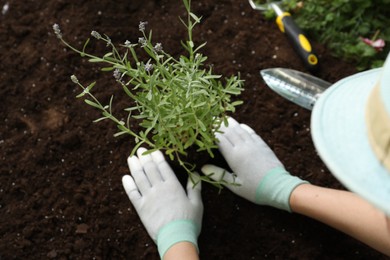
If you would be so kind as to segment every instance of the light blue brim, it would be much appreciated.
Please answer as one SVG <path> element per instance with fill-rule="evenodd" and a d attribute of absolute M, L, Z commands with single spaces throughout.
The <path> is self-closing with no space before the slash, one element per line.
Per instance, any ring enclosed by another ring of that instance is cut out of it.
<path fill-rule="evenodd" d="M 314 106 L 311 118 L 311 125 L 313 142 L 321 158 L 335 177 L 349 190 L 356 193 L 381 210 L 390 217 L 390 173 L 378 160 L 372 150 L 367 135 L 367 130 L 365 122 L 366 104 L 371 91 L 379 79 L 382 68 L 356 74 L 346 78 L 336 83 L 324 92 Z"/>

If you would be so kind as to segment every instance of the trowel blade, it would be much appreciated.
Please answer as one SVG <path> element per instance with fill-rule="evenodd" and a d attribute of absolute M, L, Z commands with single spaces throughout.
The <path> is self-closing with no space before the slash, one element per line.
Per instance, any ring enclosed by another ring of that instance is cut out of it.
<path fill-rule="evenodd" d="M 261 76 L 267 85 L 273 90 L 280 95 L 294 103 L 311 111 L 315 103 L 319 97 L 326 89 L 332 85 L 332 83 L 323 80 L 314 76 L 298 71 L 290 69 L 284 68 L 272 68 L 266 69 L 260 71 Z"/>

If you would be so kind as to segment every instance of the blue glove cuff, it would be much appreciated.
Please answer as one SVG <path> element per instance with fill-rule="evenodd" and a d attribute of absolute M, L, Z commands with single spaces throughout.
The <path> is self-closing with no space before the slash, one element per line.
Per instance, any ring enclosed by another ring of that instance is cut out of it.
<path fill-rule="evenodd" d="M 266 205 L 292 212 L 290 206 L 289 200 L 292 192 L 297 186 L 301 184 L 308 183 L 307 181 L 304 181 L 297 177 L 291 175 L 282 167 L 276 167 L 267 172 L 267 173 L 260 182 L 256 191 L 256 195 L 255 202 L 261 205 Z"/>
<path fill-rule="evenodd" d="M 190 242 L 194 244 L 199 253 L 199 249 L 197 243 L 197 239 L 200 232 L 200 227 L 190 220 L 177 220 L 170 222 L 161 228 L 158 233 L 157 238 L 157 245 L 160 257 L 162 259 L 167 250 L 175 244 L 183 241 Z"/>

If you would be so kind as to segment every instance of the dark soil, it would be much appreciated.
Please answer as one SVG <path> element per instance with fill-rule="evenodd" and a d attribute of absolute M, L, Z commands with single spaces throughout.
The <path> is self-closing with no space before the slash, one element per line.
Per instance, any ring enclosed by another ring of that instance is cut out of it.
<path fill-rule="evenodd" d="M 97 91 L 100 98 L 107 100 L 111 94 L 121 94 L 110 73 L 103 75 L 95 64 L 90 64 L 79 56 L 64 48 L 52 32 L 53 23 L 60 24 L 65 38 L 74 45 L 81 46 L 92 30 L 109 35 L 115 43 L 123 43 L 126 39 L 136 43 L 139 36 L 138 21 L 148 21 L 148 28 L 153 29 L 155 42 L 162 42 L 164 50 L 175 55 L 184 54 L 179 41 L 186 38 L 186 31 L 177 18 L 186 14 L 181 1 L 153 0 L 85 1 L 67 0 L 0 0 L 1 8 L 8 2 L 9 9 L 0 15 L 0 122 L 0 259 L 158 259 L 156 247 L 144 229 L 121 184 L 121 177 L 128 172 L 126 159 L 135 143 L 130 137 L 114 138 L 115 125 L 106 123 L 92 124 L 100 113 L 74 97 L 80 91 L 68 78 L 75 73 L 82 82 L 88 83 L 98 79 Z M 317 155 L 310 138 L 310 112 L 284 100 L 269 89 L 259 76 L 259 70 L 272 67 L 283 67 L 306 71 L 283 35 L 272 21 L 266 21 L 260 12 L 252 10 L 246 0 L 202 0 L 193 2 L 193 11 L 203 17 L 202 24 L 195 29 L 196 43 L 209 42 L 203 50 L 216 73 L 228 76 L 239 73 L 245 81 L 245 90 L 240 98 L 245 102 L 234 116 L 237 120 L 254 128 L 268 143 L 291 173 L 318 185 L 342 189 L 340 183 L 332 177 Z M 322 224 L 302 216 L 252 204 L 224 189 L 221 193 L 213 186 L 204 183 L 202 192 L 205 209 L 202 232 L 198 241 L 203 259 L 386 259 L 382 255 L 353 239 Z M 313 43 L 321 62 L 321 68 L 316 74 L 327 81 L 334 82 L 355 72 L 354 66 L 333 58 L 324 46 Z M 190 158 L 201 166 L 205 162 L 222 164 L 220 156 L 213 160 L 204 154 L 195 154 Z M 172 163 L 177 175 L 185 177 L 185 172 Z M 123 105 L 125 100 L 117 95 L 116 101 Z"/>

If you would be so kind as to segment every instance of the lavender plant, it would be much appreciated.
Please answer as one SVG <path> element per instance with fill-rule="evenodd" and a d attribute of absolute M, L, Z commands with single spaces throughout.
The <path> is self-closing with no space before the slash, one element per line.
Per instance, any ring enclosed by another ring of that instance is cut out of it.
<path fill-rule="evenodd" d="M 98 122 L 108 119 L 114 122 L 119 130 L 114 136 L 128 134 L 135 138 L 136 144 L 131 153 L 132 154 L 142 145 L 147 145 L 151 149 L 147 152 L 161 150 L 173 160 L 177 160 L 191 177 L 196 165 L 187 162 L 186 158 L 189 147 L 196 147 L 197 151 L 207 151 L 210 156 L 214 157 L 212 149 L 217 147 L 215 133 L 222 123 L 227 124 L 227 112 L 235 112 L 235 107 L 243 102 L 238 100 L 234 101 L 232 97 L 240 94 L 243 89 L 243 82 L 237 75 L 222 80 L 220 75 L 214 75 L 211 68 L 203 68 L 207 57 L 198 52 L 206 43 L 200 45 L 196 47 L 193 40 L 193 27 L 200 22 L 201 18 L 192 13 L 190 8 L 191 0 L 182 0 L 188 14 L 186 21 L 180 18 L 188 33 L 188 39 L 181 43 L 188 55 L 176 58 L 165 52 L 161 43 L 152 43 L 152 32 L 146 33 L 147 22 L 140 22 L 139 29 L 141 36 L 136 44 L 127 41 L 118 48 L 113 44 L 108 36 L 92 31 L 91 35 L 98 40 L 104 42 L 111 50 L 101 57 L 85 52 L 89 42 L 89 38 L 80 51 L 65 41 L 58 25 L 54 23 L 53 30 L 57 37 L 69 48 L 82 56 L 88 58 L 90 62 L 107 64 L 101 71 L 112 72 L 117 83 L 121 85 L 125 94 L 133 101 L 125 110 L 127 114 L 127 120 L 121 120 L 112 110 L 113 95 L 108 104 L 102 104 L 91 91 L 96 82 L 85 86 L 72 74 L 71 80 L 83 90 L 76 98 L 83 98 L 87 104 L 101 111 L 102 116 L 93 122 Z M 143 51 L 148 55 L 146 61 L 139 58 L 139 51 Z M 136 131 L 131 126 L 137 121 L 143 130 Z M 206 176 L 201 178 L 220 187 L 220 183 L 216 183 Z"/>

